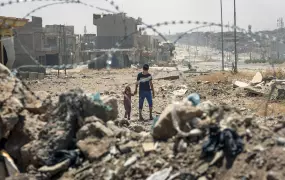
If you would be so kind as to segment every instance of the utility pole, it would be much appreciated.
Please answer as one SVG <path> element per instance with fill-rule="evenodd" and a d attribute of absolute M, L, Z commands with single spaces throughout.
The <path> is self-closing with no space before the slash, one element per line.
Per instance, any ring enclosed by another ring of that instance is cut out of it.
<path fill-rule="evenodd" d="M 65 25 L 63 25 L 63 43 L 64 53 L 64 57 L 65 69 L 64 67 L 65 74 L 66 76 L 66 66 L 67 62 L 66 49 L 66 38 Z"/>
<path fill-rule="evenodd" d="M 234 0 L 234 27 L 235 25 L 234 30 L 234 41 L 235 55 L 235 61 L 234 72 L 237 73 L 237 63 L 238 59 L 237 52 L 237 39 L 236 24 L 236 0 Z"/>
<path fill-rule="evenodd" d="M 224 71 L 224 41 L 223 26 L 223 9 L 222 0 L 220 0 L 221 12 L 221 37 L 222 51 L 222 71 Z"/>
<path fill-rule="evenodd" d="M 61 25 L 59 25 L 59 29 L 58 40 L 58 76 L 59 78 L 59 73 L 60 69 L 59 71 L 60 66 L 61 52 Z"/>

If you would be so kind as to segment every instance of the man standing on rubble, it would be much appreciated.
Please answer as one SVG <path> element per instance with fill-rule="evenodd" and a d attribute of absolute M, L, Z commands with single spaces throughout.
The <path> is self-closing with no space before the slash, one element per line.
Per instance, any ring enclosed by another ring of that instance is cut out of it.
<path fill-rule="evenodd" d="M 147 64 L 146 63 L 143 67 L 143 72 L 140 72 L 137 76 L 137 81 L 135 90 L 134 94 L 137 94 L 137 90 L 139 85 L 139 116 L 140 120 L 143 120 L 142 113 L 143 106 L 144 100 L 145 99 L 147 100 L 149 107 L 150 120 L 153 120 L 152 113 L 152 109 L 153 105 L 152 98 L 156 97 L 155 96 L 154 90 L 152 82 L 152 78 L 151 73 L 150 75 L 148 71 L 149 69 L 149 65 Z"/>

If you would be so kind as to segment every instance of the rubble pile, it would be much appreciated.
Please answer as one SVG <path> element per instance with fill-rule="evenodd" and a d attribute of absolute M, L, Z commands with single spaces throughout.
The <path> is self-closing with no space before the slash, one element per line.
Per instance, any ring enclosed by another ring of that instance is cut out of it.
<path fill-rule="evenodd" d="M 0 64 L 0 93 L 1 91 L 0 100 L 0 119 L 1 129 L 0 134 L 1 144 L 1 148 L 6 150 L 16 161 L 20 170 L 24 167 L 24 158 L 21 153 L 22 146 L 31 141 L 38 138 L 39 132 L 44 126 L 45 122 L 41 120 L 43 116 L 42 116 L 41 112 L 43 112 L 47 109 L 48 101 L 42 101 L 30 91 L 16 78 L 14 78 L 10 71 L 4 66 Z"/>
<path fill-rule="evenodd" d="M 249 83 L 242 82 L 240 81 L 236 81 L 233 83 L 234 87 L 236 87 L 243 88 L 249 95 L 262 96 L 267 96 L 271 94 L 271 99 L 278 99 L 276 100 L 284 99 L 285 97 L 285 89 L 284 91 L 285 86 L 284 82 L 279 82 L 273 77 L 266 77 L 268 78 L 263 77 L 261 73 L 259 72 L 257 72 L 255 76 L 253 78 Z M 273 92 L 272 90 L 273 88 Z"/>
<path fill-rule="evenodd" d="M 101 97 L 96 94 L 88 95 L 79 89 L 73 90 L 60 94 L 57 102 L 53 105 L 47 101 L 42 101 L 32 93 L 16 78 L 11 75 L 9 71 L 0 67 L 1 94 L 0 101 L 1 109 L 0 113 L 2 149 L 10 154 L 21 173 L 5 175 L 12 179 L 74 179 L 78 180 L 91 179 L 117 180 L 121 179 L 174 180 L 224 180 L 232 179 L 255 180 L 261 179 L 272 180 L 285 179 L 284 168 L 285 161 L 283 147 L 285 143 L 285 124 L 281 116 L 276 125 L 272 128 L 257 124 L 253 116 L 242 114 L 239 109 L 225 104 L 217 105 L 209 101 L 200 102 L 199 96 L 195 95 L 168 105 L 154 122 L 150 132 L 145 131 L 137 125 L 136 130 L 125 120 L 118 119 L 118 108 L 117 99 L 112 97 Z"/>

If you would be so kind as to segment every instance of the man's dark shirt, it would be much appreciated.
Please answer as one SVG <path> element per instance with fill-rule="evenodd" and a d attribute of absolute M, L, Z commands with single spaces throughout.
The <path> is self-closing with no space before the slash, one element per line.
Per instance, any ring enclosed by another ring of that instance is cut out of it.
<path fill-rule="evenodd" d="M 150 82 L 150 80 L 152 80 L 151 74 L 146 74 L 145 76 L 142 72 L 140 73 L 139 73 L 137 77 L 137 81 L 144 80 L 142 79 L 150 78 L 146 81 L 140 82 L 139 85 L 139 89 L 140 93 L 142 91 L 151 91 Z"/>

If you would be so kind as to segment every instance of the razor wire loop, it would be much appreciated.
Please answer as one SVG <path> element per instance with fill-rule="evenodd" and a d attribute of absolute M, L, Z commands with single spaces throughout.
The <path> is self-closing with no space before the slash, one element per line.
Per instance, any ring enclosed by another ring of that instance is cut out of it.
<path fill-rule="evenodd" d="M 232 26 L 229 28 L 235 28 L 242 31 L 243 32 L 245 32 L 244 34 L 247 34 L 247 36 L 250 37 L 252 36 L 244 30 L 240 28 L 239 28 L 236 26 Z M 265 36 L 261 33 L 257 33 L 257 35 L 261 37 L 265 37 L 266 39 L 270 39 L 270 38 L 269 35 L 265 35 Z M 205 25 L 209 22 L 202 22 L 196 21 L 193 23 L 198 24 L 203 23 Z M 110 4 L 114 6 L 114 1 L 112 1 L 104 0 L 111 3 Z M 161 35 L 163 39 L 167 39 L 160 33 L 158 33 L 160 37 Z M 276 41 L 277 39 L 278 38 L 274 37 L 272 39 L 271 37 L 272 41 Z M 149 28 L 153 29 L 154 26 L 147 26 L 147 28 Z M 180 24 L 184 24 L 184 21 L 179 21 Z M 173 21 L 170 23 L 175 24 L 176 24 L 176 21 Z M 164 22 L 164 25 L 168 25 L 168 22 Z M 114 7 L 118 10 L 119 10 L 119 7 L 117 6 Z M 10 1 L 6 4 L 12 4 L 12 2 Z M 155 25 L 159 26 L 162 24 L 158 23 Z M 188 24 L 192 23 L 192 21 L 188 21 Z M 280 40 L 282 41 L 278 41 L 281 43 L 284 43 L 284 41 Z M 61 67 L 67 66 L 69 65 L 61 65 Z M 177 71 L 179 71 L 178 67 L 176 66 Z M 90 61 L 90 60 L 86 62 L 88 63 L 92 62 Z M 2 6 L 6 5 L 2 3 L 1 3 Z M 230 27 L 227 25 L 225 25 L 225 27 Z M 254 38 L 253 37 L 253 41 L 256 42 Z M 154 32 L 159 32 L 155 30 L 154 30 Z M 26 1 L 28 0 L 24 1 L 22 2 L 28 2 Z M 119 43 L 115 44 L 118 45 L 119 45 Z M 20 2 L 22 1 L 18 1 L 16 2 Z M 212 23 L 213 25 L 216 23 Z M 259 44 L 258 42 L 255 44 Z M 80 63 L 78 64 L 82 64 L 84 63 Z M 97 59 L 96 57 L 95 61 Z M 221 26 L 220 23 L 219 25 Z M 180 39 L 182 38 L 181 36 Z M 32 0 L 31 2 L 33 2 Z M 177 39 L 176 41 L 178 41 Z M 54 66 L 53 67 L 54 69 Z"/>
<path fill-rule="evenodd" d="M 21 3 L 36 2 L 51 1 L 62 1 L 66 2 L 71 0 L 15 0 L 17 1 L 12 1 L 4 2 L 0 3 L 0 8 L 2 6 L 3 7 L 8 5 L 12 5 Z"/>

